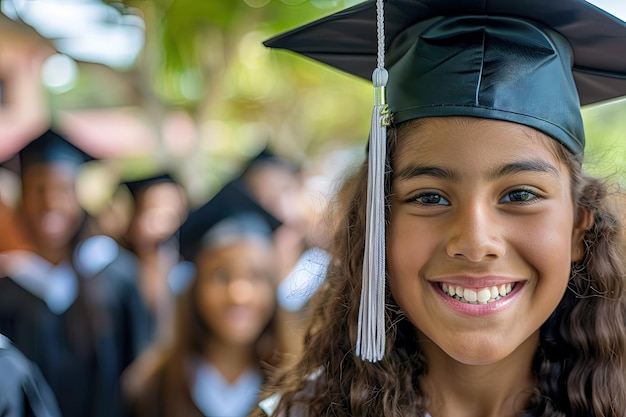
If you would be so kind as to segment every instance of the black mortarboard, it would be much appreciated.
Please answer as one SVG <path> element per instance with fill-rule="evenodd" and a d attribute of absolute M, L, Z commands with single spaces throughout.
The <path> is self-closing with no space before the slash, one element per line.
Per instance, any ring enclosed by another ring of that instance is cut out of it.
<path fill-rule="evenodd" d="M 168 173 L 160 173 L 148 177 L 127 181 L 126 181 L 121 184 L 126 186 L 133 197 L 136 198 L 139 193 L 146 188 L 153 185 L 161 183 L 173 183 L 177 184 L 177 181 Z"/>
<path fill-rule="evenodd" d="M 289 171 L 296 173 L 297 171 L 297 167 L 295 163 L 283 157 L 276 155 L 269 147 L 265 147 L 248 161 L 245 165 L 240 176 L 244 176 L 249 173 L 257 167 L 267 165 L 272 165 L 282 167 Z"/>
<path fill-rule="evenodd" d="M 626 95 L 626 24 L 613 16 L 583 0 L 387 0 L 384 4 L 386 64 L 389 74 L 386 96 L 395 122 L 430 116 L 473 116 L 499 119 L 522 123 L 537 128 L 554 137 L 575 153 L 583 152 L 584 136 L 579 106 Z M 265 41 L 267 46 L 292 50 L 361 77 L 369 78 L 376 67 L 377 51 L 376 5 L 374 1 L 366 2 Z M 573 63 L 573 81 L 570 69 Z"/>
<path fill-rule="evenodd" d="M 223 238 L 230 238 L 234 236 L 255 235 L 268 238 L 282 223 L 260 206 L 250 195 L 239 179 L 235 179 L 227 184 L 210 200 L 199 208 L 191 212 L 179 230 L 180 248 L 181 255 L 188 261 L 192 261 L 203 246 L 213 243 Z"/>
<path fill-rule="evenodd" d="M 554 138 L 574 154 L 583 154 L 585 140 L 580 106 L 626 95 L 626 23 L 583 0 L 370 0 L 267 40 L 267 46 L 292 50 L 358 76 L 372 79 L 374 87 L 374 107 L 369 142 L 366 235 L 356 353 L 363 359 L 375 362 L 383 358 L 385 350 L 385 206 L 384 183 L 386 147 L 386 127 L 391 119 L 396 123 L 427 117 L 464 116 L 503 120 L 533 127 Z"/>
<path fill-rule="evenodd" d="M 250 165 L 254 165 L 254 164 L 266 161 L 271 161 L 277 158 L 275 154 L 268 147 L 264 147 L 264 148 L 248 161 L 248 166 Z"/>
<path fill-rule="evenodd" d="M 58 133 L 50 129 L 29 143 L 20 150 L 18 156 L 5 164 L 9 168 L 20 173 L 25 167 L 37 164 L 49 164 L 62 163 L 76 168 L 86 162 L 93 160 L 93 157 L 67 140 Z M 18 161 L 20 167 L 16 166 Z"/>

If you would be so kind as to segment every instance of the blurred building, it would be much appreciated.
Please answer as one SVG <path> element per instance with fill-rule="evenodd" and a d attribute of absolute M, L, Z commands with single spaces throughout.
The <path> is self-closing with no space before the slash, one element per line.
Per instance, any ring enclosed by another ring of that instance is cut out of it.
<path fill-rule="evenodd" d="M 6 159 L 23 146 L 26 141 L 34 137 L 44 129 L 49 121 L 49 112 L 44 88 L 41 82 L 42 65 L 48 57 L 56 52 L 50 41 L 38 34 L 34 29 L 22 22 L 12 20 L 0 13 L 0 159 Z"/>

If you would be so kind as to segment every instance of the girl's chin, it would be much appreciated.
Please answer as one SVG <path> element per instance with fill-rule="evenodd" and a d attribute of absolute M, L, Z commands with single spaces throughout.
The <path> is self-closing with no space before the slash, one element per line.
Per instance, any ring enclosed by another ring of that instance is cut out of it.
<path fill-rule="evenodd" d="M 449 355 L 451 359 L 460 364 L 468 366 L 486 366 L 495 364 L 503 360 L 507 355 L 483 355 L 479 354 L 469 355 L 467 353 L 459 354 L 452 353 L 447 355 Z"/>
<path fill-rule="evenodd" d="M 453 340 L 447 340 L 437 344 L 437 349 L 443 353 L 443 358 L 447 357 L 451 360 L 462 365 L 473 366 L 485 366 L 497 364 L 511 359 L 516 362 L 523 361 L 526 356 L 530 361 L 534 355 L 538 341 L 538 333 L 534 333 L 529 338 L 521 334 L 514 334 L 506 335 L 498 334 L 490 335 L 486 334 L 481 337 L 474 340 L 466 340 L 465 343 L 457 343 Z M 459 339 L 467 336 L 459 335 Z"/>

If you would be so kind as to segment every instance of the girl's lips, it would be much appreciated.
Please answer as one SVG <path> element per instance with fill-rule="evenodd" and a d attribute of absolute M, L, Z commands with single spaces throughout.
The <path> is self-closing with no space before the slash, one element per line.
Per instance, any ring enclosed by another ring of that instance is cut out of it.
<path fill-rule="evenodd" d="M 525 286 L 525 281 L 517 281 L 504 284 L 479 287 L 465 288 L 461 286 L 439 282 L 432 282 L 431 285 L 437 294 L 446 304 L 450 308 L 459 314 L 476 317 L 485 316 L 495 314 L 507 308 L 510 304 L 516 300 L 519 294 Z"/>

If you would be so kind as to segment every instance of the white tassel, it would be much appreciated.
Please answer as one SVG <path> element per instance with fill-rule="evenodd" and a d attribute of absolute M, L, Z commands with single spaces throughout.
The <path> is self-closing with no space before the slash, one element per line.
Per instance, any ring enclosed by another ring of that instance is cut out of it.
<path fill-rule="evenodd" d="M 384 0 L 377 0 L 377 40 L 378 44 L 377 67 L 373 72 L 374 102 L 369 140 L 367 204 L 366 210 L 366 229 L 361 291 L 356 348 L 356 353 L 361 359 L 371 362 L 377 362 L 383 358 L 385 350 L 385 276 L 386 272 L 385 257 L 386 234 L 385 229 L 385 191 L 384 186 L 386 166 L 386 129 L 389 123 L 390 116 L 385 96 L 385 89 L 389 75 L 384 66 L 385 43 L 384 25 Z"/>
<path fill-rule="evenodd" d="M 388 108 L 385 102 L 385 90 L 388 74 L 384 68 L 376 68 L 373 74 L 373 80 L 375 96 L 369 140 L 366 232 L 360 305 L 359 312 L 356 354 L 364 360 L 376 362 L 382 359 L 385 351 L 385 241 L 385 192 L 384 188 L 386 155 L 386 128 L 389 123 L 389 115 Z"/>

